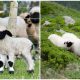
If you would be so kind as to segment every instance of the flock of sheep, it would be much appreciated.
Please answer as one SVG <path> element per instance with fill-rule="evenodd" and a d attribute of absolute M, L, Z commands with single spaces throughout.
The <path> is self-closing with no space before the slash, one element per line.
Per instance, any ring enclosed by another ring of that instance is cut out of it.
<path fill-rule="evenodd" d="M 25 59 L 27 64 L 27 61 L 29 66 L 29 67 L 27 71 L 30 73 L 34 72 L 34 59 L 33 61 L 31 52 L 33 48 L 33 44 L 35 47 L 35 48 L 39 48 L 39 30 L 38 32 L 39 28 L 39 17 L 40 9 L 37 5 L 36 7 L 33 7 L 30 11 L 29 13 L 23 13 L 18 16 L 17 15 L 17 19 L 16 26 L 13 28 L 8 29 L 8 25 L 9 17 L 1 18 L 0 19 L 0 72 L 1 74 L 4 70 L 4 65 L 7 69 L 8 68 L 10 74 L 14 73 L 14 68 L 13 68 L 15 61 L 15 55 L 22 55 Z"/>
<path fill-rule="evenodd" d="M 80 56 L 80 48 L 79 50 L 80 46 L 80 40 L 77 36 L 72 33 L 69 33 L 64 31 L 63 35 L 61 36 L 60 36 L 56 34 L 51 34 L 48 38 L 53 44 L 57 46 L 65 49 L 74 53 L 79 56 Z"/>

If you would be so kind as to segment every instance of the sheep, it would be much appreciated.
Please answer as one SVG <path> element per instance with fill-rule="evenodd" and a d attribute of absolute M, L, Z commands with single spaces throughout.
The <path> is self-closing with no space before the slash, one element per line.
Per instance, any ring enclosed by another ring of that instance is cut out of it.
<path fill-rule="evenodd" d="M 74 42 L 70 41 L 64 42 L 67 49 L 68 49 L 72 52 L 79 56 L 80 56 L 80 39 L 76 39 L 76 41 Z"/>
<path fill-rule="evenodd" d="M 12 32 L 13 36 L 18 37 L 28 37 L 27 32 L 26 34 L 27 25 L 23 19 L 21 17 L 17 16 L 17 20 L 16 25 L 15 27 L 8 29 Z M 4 17 L 6 18 L 0 18 L 0 25 L 5 26 L 7 29 L 8 27 L 8 25 L 9 17 Z"/>
<path fill-rule="evenodd" d="M 65 48 L 64 47 L 64 39 L 56 34 L 51 34 L 48 38 L 53 44 L 59 47 Z"/>
<path fill-rule="evenodd" d="M 80 40 L 77 36 L 72 33 L 69 33 L 67 32 L 65 33 L 61 36 L 59 36 L 55 34 L 51 34 L 48 38 L 53 44 L 57 46 L 65 49 L 74 53 L 79 56 L 80 56 L 80 48 L 79 50 L 80 46 Z"/>
<path fill-rule="evenodd" d="M 13 67 L 16 53 L 17 54 L 21 54 L 23 57 L 24 55 L 24 57 L 27 61 L 29 65 L 28 73 L 29 72 L 30 73 L 34 72 L 34 62 L 32 58 L 31 51 L 33 43 L 28 39 L 26 38 L 16 38 L 12 37 L 12 33 L 8 30 L 6 30 L 6 28 L 0 26 L 0 49 L 1 53 L 0 54 L 4 55 L 8 55 L 8 64 L 9 72 L 10 74 L 14 73 L 14 68 Z M 0 62 L 1 66 L 0 67 L 1 69 L 3 67 L 3 63 L 5 62 L 1 61 Z"/>
<path fill-rule="evenodd" d="M 38 24 L 39 23 L 40 11 L 40 7 L 38 6 L 34 6 L 36 7 L 33 7 L 30 11 L 31 22 L 35 24 Z"/>
<path fill-rule="evenodd" d="M 33 42 L 36 48 L 40 47 L 39 46 L 39 23 L 40 11 L 40 7 L 36 6 L 32 8 L 29 12 L 30 13 L 26 13 L 28 12 L 20 14 L 20 17 L 23 18 L 26 23 L 27 25 L 28 23 L 28 29 L 27 27 L 26 31 L 28 35 L 28 38 Z"/>
<path fill-rule="evenodd" d="M 75 40 L 79 38 L 78 37 L 71 33 L 65 32 L 67 33 L 65 33 L 61 36 L 60 36 L 56 34 L 51 34 L 48 38 L 53 44 L 59 47 L 66 48 L 64 49 L 71 50 L 71 45 L 74 44 L 72 43 L 77 41 Z M 70 41 L 71 41 L 71 42 L 70 43 Z M 70 47 L 69 48 L 69 46 L 70 46 Z"/>
<path fill-rule="evenodd" d="M 66 39 L 66 41 L 64 43 L 65 46 L 67 50 L 68 50 L 75 53 L 76 55 L 80 56 L 80 49 L 79 51 L 80 40 L 77 36 L 72 33 L 66 33 L 62 35 L 62 38 Z M 76 45 L 77 45 L 77 46 L 76 47 Z"/>

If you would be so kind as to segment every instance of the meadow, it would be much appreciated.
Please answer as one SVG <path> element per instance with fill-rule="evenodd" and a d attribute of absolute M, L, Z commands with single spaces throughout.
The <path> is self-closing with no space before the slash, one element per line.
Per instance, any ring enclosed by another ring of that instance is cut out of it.
<path fill-rule="evenodd" d="M 3 73 L 0 73 L 0 79 L 39 79 L 39 60 L 35 61 L 35 66 L 34 73 L 28 73 L 27 70 L 28 68 L 27 69 L 28 66 L 27 65 L 29 64 L 25 64 L 27 63 L 23 60 L 25 59 L 19 58 L 21 59 L 16 59 L 14 66 L 15 71 L 14 74 L 9 74 L 8 69 L 5 69 Z M 26 67 L 26 66 L 27 66 L 27 67 Z"/>
<path fill-rule="evenodd" d="M 77 11 L 77 10 L 65 7 L 55 2 L 43 2 L 45 1 L 41 2 L 41 26 L 42 24 L 41 31 L 41 77 L 43 78 L 47 78 L 49 79 L 54 78 L 73 79 L 80 79 L 80 57 L 71 52 L 68 51 L 64 49 L 58 47 L 54 45 L 48 40 L 48 36 L 51 34 L 55 34 L 62 35 L 58 32 L 56 32 L 56 30 L 60 30 L 61 29 L 65 31 L 73 33 L 79 37 L 80 39 L 80 11 Z M 70 16 L 74 19 L 76 23 L 73 25 L 65 25 L 65 20 L 64 22 L 63 16 Z M 43 25 L 45 21 L 48 21 L 52 24 L 48 25 L 43 26 Z"/>

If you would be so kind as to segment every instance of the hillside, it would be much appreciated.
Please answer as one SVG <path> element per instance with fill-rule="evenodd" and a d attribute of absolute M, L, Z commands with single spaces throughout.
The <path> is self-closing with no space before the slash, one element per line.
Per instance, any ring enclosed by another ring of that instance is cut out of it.
<path fill-rule="evenodd" d="M 80 64 L 80 58 L 73 53 L 65 50 L 66 49 L 64 49 L 57 47 L 51 43 L 48 39 L 48 36 L 51 34 L 55 34 L 53 33 L 57 34 L 62 35 L 58 32 L 55 31 L 61 29 L 68 32 L 72 32 L 73 33 L 79 37 L 80 37 L 80 12 L 74 9 L 68 8 L 65 7 L 57 3 L 53 2 L 42 2 L 41 5 L 41 17 L 42 15 L 41 24 L 43 25 L 43 24 L 46 20 L 50 22 L 52 24 L 45 26 L 42 26 L 41 30 L 41 52 L 42 64 L 41 62 L 42 66 L 42 78 L 68 78 L 72 79 L 76 78 L 80 78 L 80 68 L 79 70 Z M 70 25 L 66 26 L 64 20 L 62 16 L 70 16 L 74 19 L 76 23 L 74 25 Z"/>

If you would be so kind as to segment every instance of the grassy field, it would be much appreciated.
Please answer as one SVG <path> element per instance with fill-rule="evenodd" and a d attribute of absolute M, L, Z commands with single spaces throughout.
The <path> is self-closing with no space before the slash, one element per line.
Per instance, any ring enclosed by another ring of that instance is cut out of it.
<path fill-rule="evenodd" d="M 50 22 L 51 22 L 51 24 L 47 26 L 43 26 L 42 25 L 41 32 L 41 59 L 42 57 L 41 64 L 41 77 L 44 78 L 48 78 L 48 79 L 52 78 L 56 78 L 71 79 L 80 79 L 80 57 L 76 56 L 74 53 L 67 51 L 64 49 L 58 47 L 54 45 L 48 40 L 48 36 L 51 34 L 55 34 L 62 35 L 58 32 L 55 31 L 61 29 L 65 31 L 74 33 L 76 35 L 80 38 L 80 12 L 76 10 L 69 8 L 67 8 L 61 5 L 54 2 L 49 2 L 49 1 L 47 2 L 41 2 L 41 16 L 42 14 L 41 24 L 43 25 L 43 24 L 46 20 Z M 70 25 L 66 26 L 63 18 L 61 17 L 63 16 L 70 16 L 77 22 L 73 25 Z"/>
<path fill-rule="evenodd" d="M 17 59 L 14 66 L 15 71 L 14 74 L 9 74 L 7 69 L 5 69 L 5 71 L 1 74 L 0 75 L 0 79 L 38 79 L 39 77 L 39 60 L 35 61 L 35 68 L 34 73 L 31 74 L 27 73 L 26 65 L 24 60 L 21 58 L 22 59 Z"/>

